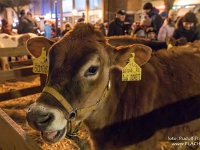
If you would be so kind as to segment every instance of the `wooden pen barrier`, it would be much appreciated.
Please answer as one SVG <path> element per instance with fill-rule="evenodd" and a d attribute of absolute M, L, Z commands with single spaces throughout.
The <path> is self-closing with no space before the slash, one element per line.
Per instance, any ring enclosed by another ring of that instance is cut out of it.
<path fill-rule="evenodd" d="M 0 138 L 0 150 L 42 150 L 41 146 L 40 148 L 36 141 L 34 141 L 31 137 L 27 135 L 25 131 L 10 118 L 0 107 L 0 133 L 1 131 Z"/>
<path fill-rule="evenodd" d="M 42 149 L 31 137 L 27 135 L 25 131 L 14 121 L 0 108 L 0 133 L 1 131 L 0 138 L 0 150 L 42 150 Z M 22 89 L 9 91 L 9 92 L 0 93 L 0 102 L 3 101 L 11 99 L 17 98 L 34 94 L 39 93 L 41 92 L 44 86 L 46 79 L 46 75 L 44 74 L 37 74 L 33 73 L 32 68 L 33 70 L 33 61 L 34 60 L 31 59 L 27 60 L 23 60 L 12 62 L 10 62 L 10 66 L 14 69 L 6 70 L 0 70 L 0 83 L 4 82 L 8 80 L 17 79 L 23 77 L 34 76 L 32 75 L 40 76 L 40 85 L 31 87 L 27 87 Z M 0 48 L 0 57 L 19 57 L 25 55 L 29 55 L 25 47 L 15 47 L 13 48 Z"/>
<path fill-rule="evenodd" d="M 13 90 L 8 92 L 0 93 L 0 102 L 6 100 L 17 98 L 34 94 L 39 93 L 41 92 L 44 86 L 46 79 L 46 75 L 44 74 L 36 74 L 32 72 L 33 64 L 32 59 L 28 60 L 24 60 L 13 62 L 10 63 L 11 68 L 13 68 L 14 69 L 6 70 L 1 70 L 0 73 L 0 82 L 3 82 L 8 80 L 15 79 L 22 77 L 33 76 L 31 75 L 36 75 L 40 76 L 40 85 L 26 88 L 18 90 Z M 5 57 L 18 57 L 26 55 L 30 55 L 29 54 L 26 49 L 26 47 L 15 47 L 13 48 L 0 48 L 0 57 L 4 56 Z"/>

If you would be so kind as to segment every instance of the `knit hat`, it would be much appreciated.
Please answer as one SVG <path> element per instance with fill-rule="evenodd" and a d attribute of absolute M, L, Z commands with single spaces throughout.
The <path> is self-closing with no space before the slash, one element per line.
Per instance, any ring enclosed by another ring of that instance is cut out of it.
<path fill-rule="evenodd" d="M 188 12 L 188 14 L 187 12 L 183 18 L 183 21 L 181 22 L 191 22 L 196 24 L 197 23 L 197 19 L 195 14 L 191 12 Z"/>
<path fill-rule="evenodd" d="M 151 22 L 149 18 L 145 18 L 141 20 L 140 24 L 141 26 L 145 26 L 149 27 L 151 24 Z"/>
<path fill-rule="evenodd" d="M 168 15 L 169 16 L 173 16 L 171 15 L 176 14 L 177 16 L 178 12 L 176 10 L 172 9 L 170 9 Z"/>
<path fill-rule="evenodd" d="M 148 2 L 144 4 L 143 9 L 143 10 L 152 9 L 153 7 L 152 3 Z"/>

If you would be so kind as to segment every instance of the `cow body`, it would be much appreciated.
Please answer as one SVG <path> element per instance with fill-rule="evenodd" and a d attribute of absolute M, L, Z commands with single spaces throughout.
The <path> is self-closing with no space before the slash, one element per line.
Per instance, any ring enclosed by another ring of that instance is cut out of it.
<path fill-rule="evenodd" d="M 37 130 L 41 131 L 43 139 L 49 142 L 56 142 L 64 138 L 67 131 L 68 116 L 70 113 L 59 101 L 66 100 L 75 111 L 85 110 L 75 115 L 75 123 L 77 124 L 83 120 L 89 130 L 94 148 L 98 150 L 128 149 L 145 150 L 152 150 L 157 148 L 156 142 L 163 140 L 168 142 L 170 137 L 191 137 L 200 129 L 199 120 L 200 113 L 199 112 L 200 96 L 200 51 L 199 46 L 189 50 L 185 47 L 170 51 L 162 50 L 152 53 L 150 48 L 140 44 L 118 47 L 114 47 L 108 44 L 103 35 L 92 26 L 88 24 L 78 24 L 74 29 L 66 35 L 59 41 L 55 43 L 44 38 L 34 38 L 28 41 L 27 47 L 32 54 L 37 58 L 41 52 L 41 47 L 46 47 L 48 51 L 49 65 L 49 71 L 46 86 L 52 88 L 58 92 L 50 92 L 45 89 L 37 100 L 29 109 L 27 113 L 27 119 L 30 126 Z M 122 69 L 127 63 L 131 53 L 135 53 L 135 62 L 142 67 L 142 81 L 122 81 Z M 96 108 L 89 111 L 83 108 L 93 108 L 94 105 Z M 110 88 L 106 88 L 110 85 Z"/>
<path fill-rule="evenodd" d="M 36 34 L 30 33 L 23 34 L 17 35 L 10 35 L 3 33 L 1 34 L 0 35 L 0 42 L 3 46 L 4 48 L 11 47 L 17 47 L 24 46 L 26 45 L 26 41 L 29 39 L 37 36 Z M 2 70 L 9 70 L 10 68 L 8 61 L 8 58 L 6 57 L 2 57 L 0 58 L 1 60 L 1 65 Z"/>

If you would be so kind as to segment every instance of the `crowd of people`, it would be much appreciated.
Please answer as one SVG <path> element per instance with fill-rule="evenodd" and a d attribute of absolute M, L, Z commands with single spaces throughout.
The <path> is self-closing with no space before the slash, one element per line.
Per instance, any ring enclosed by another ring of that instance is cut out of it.
<path fill-rule="evenodd" d="M 131 32 L 130 33 L 128 28 L 125 23 L 124 25 L 126 15 L 126 11 L 124 10 L 119 10 L 116 15 L 116 17 L 109 25 L 107 21 L 106 20 L 106 25 L 102 24 L 101 29 L 105 36 L 116 36 L 125 35 L 142 38 L 147 38 L 151 40 L 165 41 L 169 38 L 173 37 L 174 39 L 185 38 L 188 42 L 192 42 L 196 40 L 200 40 L 200 8 L 197 13 L 189 12 L 188 12 L 183 16 L 179 16 L 178 18 L 178 11 L 173 9 L 169 10 L 169 12 L 165 11 L 159 14 L 159 11 L 149 2 L 147 2 L 143 7 L 143 11 L 145 15 L 141 21 L 136 21 L 132 24 L 131 28 Z M 107 34 L 105 34 L 105 29 L 107 30 Z"/>
<path fill-rule="evenodd" d="M 148 1 L 143 7 L 144 17 L 139 21 L 135 21 L 130 28 L 125 24 L 126 10 L 121 9 L 117 12 L 114 20 L 109 23 L 106 19 L 102 24 L 98 25 L 99 28 L 105 36 L 119 36 L 123 35 L 141 38 L 147 38 L 151 40 L 165 41 L 169 38 L 172 37 L 176 39 L 182 38 L 184 37 L 188 42 L 192 42 L 200 39 L 200 8 L 197 13 L 187 12 L 184 16 L 178 17 L 178 13 L 177 10 L 172 9 L 168 12 L 164 11 L 159 14 L 159 11 Z M 39 26 L 37 21 L 32 16 L 31 12 L 24 13 L 26 12 L 22 9 L 20 12 L 19 23 L 17 29 L 17 34 L 29 33 L 33 33 L 38 34 Z M 48 38 L 52 38 L 57 36 L 61 37 L 65 35 L 69 31 L 74 27 L 68 22 L 65 23 L 63 31 L 60 27 L 56 28 L 54 24 L 50 21 L 46 20 L 44 23 L 44 32 L 43 36 Z M 1 33 L 6 33 L 10 35 L 12 34 L 12 28 L 6 19 L 1 19 L 2 24 Z M 84 18 L 79 18 L 76 23 L 81 23 L 85 22 Z"/>

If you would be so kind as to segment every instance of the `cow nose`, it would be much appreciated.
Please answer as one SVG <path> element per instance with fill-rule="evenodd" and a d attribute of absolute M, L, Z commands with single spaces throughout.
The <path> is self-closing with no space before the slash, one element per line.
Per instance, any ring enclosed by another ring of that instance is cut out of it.
<path fill-rule="evenodd" d="M 38 111 L 36 111 L 30 107 L 27 112 L 26 114 L 26 118 L 28 122 L 29 126 L 30 126 L 35 129 L 38 130 L 42 131 L 45 130 L 47 126 L 51 123 L 53 119 L 53 115 L 50 113 L 46 113 Z"/>

